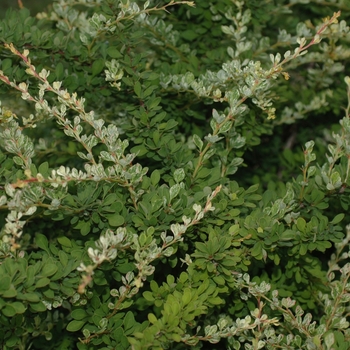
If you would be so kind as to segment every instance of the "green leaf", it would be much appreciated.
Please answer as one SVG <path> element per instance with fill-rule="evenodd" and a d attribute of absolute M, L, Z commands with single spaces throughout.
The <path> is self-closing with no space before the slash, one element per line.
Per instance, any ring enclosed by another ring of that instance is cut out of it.
<path fill-rule="evenodd" d="M 57 272 L 58 268 L 56 264 L 51 263 L 47 263 L 46 265 L 45 263 L 41 271 L 41 275 L 46 277 L 51 276 Z"/>
<path fill-rule="evenodd" d="M 35 238 L 35 242 L 37 246 L 46 252 L 50 255 L 51 255 L 50 252 L 48 245 L 48 239 L 42 234 L 38 233 Z"/>
<path fill-rule="evenodd" d="M 105 66 L 105 61 L 102 59 L 98 59 L 94 61 L 92 65 L 92 75 L 95 76 L 102 72 Z"/>
<path fill-rule="evenodd" d="M 58 253 L 59 259 L 61 263 L 64 266 L 62 267 L 66 267 L 68 263 L 68 261 L 69 259 L 67 254 L 62 250 L 61 249 Z"/>
<path fill-rule="evenodd" d="M 247 194 L 251 193 L 256 192 L 259 187 L 259 184 L 257 184 L 250 186 L 245 192 L 245 194 Z"/>
<path fill-rule="evenodd" d="M 135 264 L 133 263 L 120 263 L 116 268 L 120 273 L 125 274 L 129 272 L 134 270 L 135 268 Z"/>
<path fill-rule="evenodd" d="M 152 292 L 148 291 L 146 291 L 142 294 L 145 299 L 150 302 L 154 302 L 155 299 L 154 298 Z"/>
<path fill-rule="evenodd" d="M 134 90 L 137 96 L 137 97 L 141 98 L 142 88 L 142 87 L 139 81 L 137 81 L 134 86 Z"/>
<path fill-rule="evenodd" d="M 50 283 L 50 279 L 49 279 L 45 277 L 44 278 L 40 278 L 36 283 L 35 286 L 36 290 L 37 288 L 41 288 L 46 286 Z"/>
<path fill-rule="evenodd" d="M 164 128 L 165 132 L 166 130 L 170 130 L 174 128 L 178 125 L 178 122 L 173 119 L 171 119 L 167 121 L 165 126 Z M 160 126 L 159 126 L 160 128 L 162 127 Z"/>
<path fill-rule="evenodd" d="M 13 298 L 17 296 L 17 290 L 14 288 L 12 288 L 2 292 L 0 290 L 0 294 L 1 294 L 3 298 Z"/>
<path fill-rule="evenodd" d="M 153 91 L 158 87 L 154 85 L 152 85 L 147 88 L 145 90 L 142 95 L 142 98 L 145 99 L 150 95 L 154 92 Z"/>
<path fill-rule="evenodd" d="M 330 223 L 334 225 L 335 225 L 342 221 L 345 215 L 346 214 L 341 213 L 337 215 L 336 215 Z"/>
<path fill-rule="evenodd" d="M 134 317 L 133 313 L 130 311 L 128 311 L 124 318 L 123 325 L 124 323 L 124 329 L 127 330 L 131 329 L 132 328 L 137 324 Z"/>
<path fill-rule="evenodd" d="M 109 46 L 106 51 L 108 55 L 112 58 L 121 58 L 122 56 L 116 47 L 112 46 Z"/>
<path fill-rule="evenodd" d="M 317 250 L 322 251 L 320 252 L 325 252 L 325 250 L 330 248 L 332 245 L 332 243 L 328 241 L 320 241 L 318 242 L 317 243 Z"/>
<path fill-rule="evenodd" d="M 78 331 L 85 325 L 86 321 L 76 320 L 72 320 L 67 326 L 67 330 L 70 332 L 76 332 Z"/>
<path fill-rule="evenodd" d="M 328 208 L 329 206 L 330 205 L 326 202 L 322 202 L 318 203 L 315 207 L 318 209 L 323 210 Z"/>
<path fill-rule="evenodd" d="M 111 193 L 109 194 L 104 198 L 103 202 L 103 206 L 105 207 L 110 205 L 117 201 L 117 197 L 118 198 L 116 194 L 115 193 Z"/>
<path fill-rule="evenodd" d="M 110 226 L 118 227 L 119 226 L 123 225 L 125 221 L 123 216 L 116 214 L 112 215 L 106 216 L 108 218 L 108 222 Z"/>
<path fill-rule="evenodd" d="M 23 166 L 24 164 L 24 163 L 23 159 L 17 156 L 14 156 L 13 159 L 14 163 L 15 163 L 20 166 Z"/>
<path fill-rule="evenodd" d="M 210 297 L 207 299 L 208 303 L 210 303 L 214 305 L 217 305 L 224 304 L 224 301 L 219 297 Z"/>
<path fill-rule="evenodd" d="M 60 236 L 62 237 L 57 237 L 57 240 L 62 246 L 70 248 L 71 246 L 72 248 L 72 244 L 70 240 L 70 239 L 64 236 Z"/>
<path fill-rule="evenodd" d="M 31 303 L 30 306 L 31 309 L 36 312 L 43 312 L 47 310 L 46 306 L 41 302 L 37 302 L 39 303 Z"/>
<path fill-rule="evenodd" d="M 11 304 L 7 304 L 4 308 L 1 309 L 2 314 L 6 316 L 7 317 L 14 317 L 12 316 L 16 315 L 16 310 Z"/>
<path fill-rule="evenodd" d="M 160 179 L 160 174 L 159 169 L 158 171 L 157 169 L 153 171 L 150 178 L 151 178 L 151 182 L 153 186 L 155 186 L 159 183 Z"/>
<path fill-rule="evenodd" d="M 87 317 L 88 317 L 88 316 L 87 312 L 83 309 L 76 309 L 71 312 L 71 317 L 75 320 L 82 320 Z"/>
<path fill-rule="evenodd" d="M 86 236 L 90 231 L 91 229 L 91 225 L 90 221 L 79 221 L 75 228 L 80 229 L 80 232 L 82 236 Z"/>
<path fill-rule="evenodd" d="M 0 289 L 0 294 L 1 292 L 1 291 L 5 291 L 9 289 L 11 284 L 11 280 L 10 276 L 6 275 L 2 275 L 4 276 L 1 276 Z"/>
<path fill-rule="evenodd" d="M 65 286 L 63 285 L 61 285 L 60 288 L 61 292 L 62 292 L 66 295 L 70 297 L 74 295 L 73 294 L 77 291 L 74 288 Z"/>
<path fill-rule="evenodd" d="M 53 299 L 55 298 L 55 294 L 53 290 L 49 289 L 44 290 L 42 291 L 43 295 L 49 299 Z M 51 288 L 52 283 L 50 286 Z"/>
<path fill-rule="evenodd" d="M 156 317 L 153 313 L 149 313 L 148 315 L 148 319 L 151 324 L 155 324 L 157 322 L 157 318 Z"/>
<path fill-rule="evenodd" d="M 21 341 L 21 339 L 17 337 L 19 336 L 13 335 L 11 337 L 6 340 L 6 346 L 11 349 L 13 348 L 17 348 L 21 345 L 19 345 Z M 17 346 L 17 347 L 14 346 L 18 345 Z"/>
<path fill-rule="evenodd" d="M 194 143 L 197 147 L 200 153 L 202 150 L 203 146 L 203 142 L 202 140 L 198 135 L 194 134 L 193 137 L 193 141 Z"/>
<path fill-rule="evenodd" d="M 305 232 L 306 223 L 305 219 L 304 219 L 301 217 L 300 216 L 297 220 L 297 226 L 298 230 L 302 231 L 300 232 Z"/>
<path fill-rule="evenodd" d="M 308 248 L 307 244 L 301 244 L 299 250 L 299 254 L 301 255 L 305 255 L 307 252 Z"/>
<path fill-rule="evenodd" d="M 23 314 L 26 310 L 26 308 L 24 304 L 18 301 L 14 301 L 16 302 L 11 303 L 11 305 L 15 310 L 17 315 L 18 314 Z"/>
<path fill-rule="evenodd" d="M 131 148 L 131 152 L 137 154 L 141 157 L 142 156 L 148 153 L 150 151 L 143 145 L 137 145 L 139 146 L 135 146 Z"/>
<path fill-rule="evenodd" d="M 8 58 L 4 59 L 1 62 L 1 70 L 5 71 L 11 67 L 12 65 L 12 60 Z"/>
<path fill-rule="evenodd" d="M 39 294 L 35 293 L 19 293 L 18 292 L 17 299 L 22 300 L 24 300 L 32 303 L 36 303 L 40 301 L 40 299 Z"/>
<path fill-rule="evenodd" d="M 45 162 L 41 164 L 40 165 L 38 169 L 39 170 L 37 171 L 45 177 L 49 175 L 48 169 L 49 171 L 49 166 L 48 162 Z"/>
<path fill-rule="evenodd" d="M 147 102 L 147 106 L 149 110 L 153 109 L 158 106 L 161 101 L 161 98 L 159 97 L 154 97 L 150 98 Z M 158 107 L 157 109 L 159 109 Z"/>
<path fill-rule="evenodd" d="M 56 66 L 55 71 L 56 79 L 59 80 L 63 80 L 64 76 L 64 68 L 62 62 L 58 62 Z"/>
<path fill-rule="evenodd" d="M 142 30 L 140 30 L 138 31 L 132 32 L 131 37 L 132 40 L 138 39 L 144 36 L 145 34 L 146 33 Z"/>
<path fill-rule="evenodd" d="M 182 299 L 182 304 L 185 306 L 191 302 L 192 296 L 191 289 L 189 288 L 185 288 L 183 292 Z"/>
<path fill-rule="evenodd" d="M 289 241 L 295 239 L 296 236 L 296 232 L 292 230 L 285 230 L 280 236 L 280 240 L 285 241 Z"/>
<path fill-rule="evenodd" d="M 213 280 L 217 285 L 221 286 L 225 285 L 226 281 L 225 280 L 222 276 L 218 275 L 220 276 L 215 276 L 214 275 Z"/>
<path fill-rule="evenodd" d="M 191 30 L 186 30 L 181 33 L 182 37 L 186 39 L 187 40 L 191 41 L 196 38 L 198 37 L 198 35 L 195 31 Z"/>
<path fill-rule="evenodd" d="M 256 258 L 259 259 L 263 258 L 262 257 L 262 251 L 263 247 L 261 242 L 257 242 L 253 245 L 255 246 L 251 249 L 251 255 Z"/>

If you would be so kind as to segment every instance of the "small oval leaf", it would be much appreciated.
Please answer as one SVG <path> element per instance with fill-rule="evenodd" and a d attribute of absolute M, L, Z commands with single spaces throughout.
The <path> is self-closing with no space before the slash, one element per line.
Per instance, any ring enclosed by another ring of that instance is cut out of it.
<path fill-rule="evenodd" d="M 83 327 L 86 322 L 87 321 L 73 320 L 67 325 L 67 330 L 71 332 L 75 332 L 79 330 Z"/>

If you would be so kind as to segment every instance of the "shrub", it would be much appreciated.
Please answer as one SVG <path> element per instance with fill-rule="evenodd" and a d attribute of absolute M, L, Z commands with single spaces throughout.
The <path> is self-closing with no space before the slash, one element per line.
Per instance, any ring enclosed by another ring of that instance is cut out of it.
<path fill-rule="evenodd" d="M 31 18 L 27 10 L 9 11 L 0 23 L 1 56 L 0 177 L 1 262 L 0 267 L 0 340 L 2 349 L 198 349 L 349 349 L 348 303 L 350 299 L 349 228 L 349 209 L 350 129 L 350 81 L 344 64 L 350 55 L 348 26 L 345 21 L 350 12 L 346 2 L 295 1 L 275 4 L 268 0 L 194 2 L 190 1 L 60 0 L 47 12 Z"/>

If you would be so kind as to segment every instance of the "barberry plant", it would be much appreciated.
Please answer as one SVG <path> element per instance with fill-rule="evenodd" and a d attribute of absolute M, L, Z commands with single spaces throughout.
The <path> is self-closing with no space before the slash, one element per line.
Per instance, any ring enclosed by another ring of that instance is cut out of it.
<path fill-rule="evenodd" d="M 26 9 L 9 10 L 0 24 L 0 278 L 0 343 L 2 349 L 136 349 L 268 349 L 347 350 L 350 346 L 348 303 L 350 299 L 349 223 L 350 119 L 350 80 L 345 63 L 350 57 L 348 17 L 350 10 L 346 2 L 296 1 L 275 4 L 268 0 L 214 0 L 210 3 L 196 1 L 60 0 L 34 18 Z"/>

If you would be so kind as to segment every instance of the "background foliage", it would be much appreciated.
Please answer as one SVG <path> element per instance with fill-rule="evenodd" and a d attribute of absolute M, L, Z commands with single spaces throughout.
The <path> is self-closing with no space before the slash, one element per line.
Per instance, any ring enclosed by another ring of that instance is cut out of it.
<path fill-rule="evenodd" d="M 33 16 L 40 11 L 43 11 L 47 6 L 52 4 L 54 2 L 51 0 L 20 0 L 22 1 L 14 0 L 2 0 L 0 4 L 0 11 L 1 9 L 0 17 L 4 19 L 6 11 L 10 8 L 18 9 L 23 6 L 24 7 L 28 8 Z"/>
<path fill-rule="evenodd" d="M 0 24 L 1 93 L 0 135 L 0 216 L 1 227 L 0 266 L 0 340 L 2 349 L 201 349 L 349 349 L 349 321 L 349 223 L 350 120 L 350 78 L 346 62 L 349 58 L 349 6 L 346 1 L 218 1 L 193 3 L 189 1 L 59 0 L 49 10 L 32 17 L 27 9 L 9 10 Z"/>

